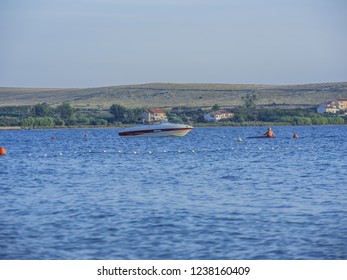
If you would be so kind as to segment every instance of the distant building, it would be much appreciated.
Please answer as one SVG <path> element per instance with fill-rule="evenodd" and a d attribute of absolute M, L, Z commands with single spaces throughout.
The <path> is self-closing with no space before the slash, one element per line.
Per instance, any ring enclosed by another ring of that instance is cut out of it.
<path fill-rule="evenodd" d="M 151 109 L 142 113 L 140 117 L 143 121 L 149 122 L 158 121 L 167 121 L 168 119 L 166 114 L 163 110 L 159 109 Z"/>
<path fill-rule="evenodd" d="M 328 113 L 334 113 L 334 114 L 338 113 L 342 111 L 346 111 L 347 109 L 347 99 L 337 99 L 326 102 L 320 103 L 317 109 L 317 113 L 321 114 Z"/>
<path fill-rule="evenodd" d="M 204 115 L 205 122 L 206 121 L 213 122 L 217 122 L 224 119 L 228 119 L 234 117 L 234 113 L 231 112 L 227 110 L 220 110 L 218 111 L 210 112 Z"/>
<path fill-rule="evenodd" d="M 340 111 L 347 111 L 347 99 L 337 99 L 338 105 Z"/>

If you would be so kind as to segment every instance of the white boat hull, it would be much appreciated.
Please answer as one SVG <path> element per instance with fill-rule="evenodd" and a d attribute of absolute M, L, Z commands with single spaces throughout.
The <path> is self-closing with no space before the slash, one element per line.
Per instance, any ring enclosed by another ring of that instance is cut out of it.
<path fill-rule="evenodd" d="M 180 136 L 184 136 L 188 133 L 193 129 L 193 127 L 188 125 L 183 124 L 161 123 L 155 123 L 153 124 L 143 125 L 135 127 L 131 127 L 123 130 L 119 132 L 119 136 L 126 137 L 159 137 Z"/>

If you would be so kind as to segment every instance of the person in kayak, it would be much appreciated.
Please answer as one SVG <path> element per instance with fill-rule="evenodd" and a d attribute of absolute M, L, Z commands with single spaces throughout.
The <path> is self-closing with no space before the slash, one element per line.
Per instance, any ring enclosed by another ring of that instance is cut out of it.
<path fill-rule="evenodd" d="M 271 126 L 264 135 L 269 138 L 274 138 L 275 136 L 274 132 L 272 131 Z"/>

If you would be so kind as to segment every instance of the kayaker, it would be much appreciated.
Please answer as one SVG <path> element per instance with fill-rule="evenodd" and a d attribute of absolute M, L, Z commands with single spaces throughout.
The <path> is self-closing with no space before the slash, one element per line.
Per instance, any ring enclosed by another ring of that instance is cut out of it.
<path fill-rule="evenodd" d="M 272 131 L 271 126 L 264 135 L 269 138 L 274 138 L 275 136 L 274 132 Z"/>
<path fill-rule="evenodd" d="M 296 133 L 294 133 L 293 136 L 294 140 L 295 139 L 299 138 L 298 134 Z"/>

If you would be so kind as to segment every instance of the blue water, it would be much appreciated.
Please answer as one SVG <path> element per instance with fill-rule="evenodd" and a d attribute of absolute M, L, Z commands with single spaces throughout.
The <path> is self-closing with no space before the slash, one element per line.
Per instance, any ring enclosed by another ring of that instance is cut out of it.
<path fill-rule="evenodd" d="M 184 138 L 119 138 L 116 129 L 0 131 L 0 146 L 6 147 L 7 155 L 0 157 L 0 259 L 347 259 L 347 126 L 320 126 L 316 127 L 274 127 L 277 139 L 248 139 L 244 137 L 266 132 L 265 128 L 255 127 L 196 128 Z M 299 134 L 299 139 L 291 139 L 294 130 Z M 237 137 L 245 138 L 243 142 L 236 142 Z M 87 140 L 83 139 L 85 131 L 89 135 Z M 52 140 L 54 134 L 58 139 Z"/>

